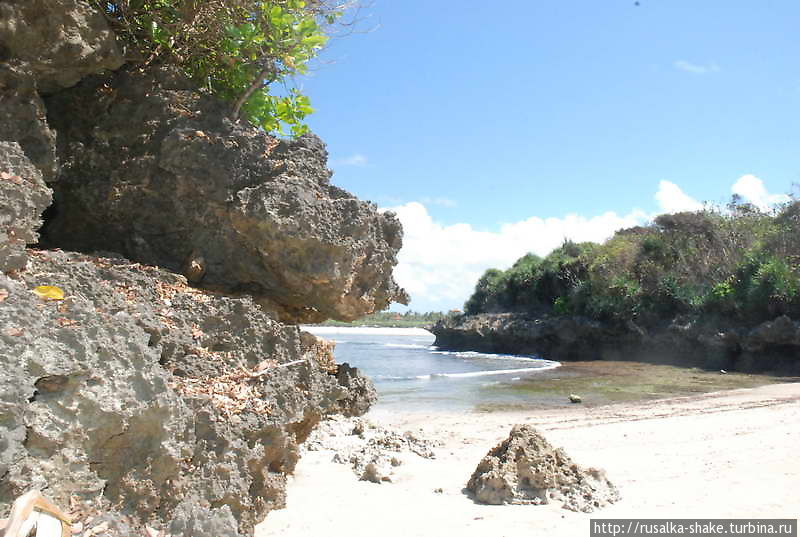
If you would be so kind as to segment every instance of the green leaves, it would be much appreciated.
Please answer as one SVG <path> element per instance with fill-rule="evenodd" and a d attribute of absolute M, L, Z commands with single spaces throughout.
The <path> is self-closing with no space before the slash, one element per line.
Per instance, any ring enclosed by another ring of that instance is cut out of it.
<path fill-rule="evenodd" d="M 530 254 L 521 258 L 507 271 L 488 270 L 479 281 L 464 309 L 469 313 L 500 311 L 523 311 L 533 314 L 584 315 L 597 319 L 623 322 L 631 319 L 643 325 L 662 323 L 678 314 L 727 316 L 751 323 L 774 319 L 778 315 L 800 316 L 800 201 L 795 200 L 772 215 L 751 210 L 720 212 L 710 210 L 659 216 L 653 224 L 620 231 L 602 245 L 566 242 L 542 260 Z"/>
<path fill-rule="evenodd" d="M 308 130 L 302 122 L 313 110 L 307 97 L 291 86 L 293 77 L 307 73 L 309 63 L 328 42 L 325 26 L 334 24 L 343 13 L 320 3 L 297 0 L 231 0 L 215 3 L 201 3 L 191 0 L 145 0 L 135 1 L 113 0 L 92 0 L 116 23 L 115 31 L 139 51 L 145 64 L 156 61 L 179 65 L 187 75 L 222 98 L 232 101 L 232 116 L 243 116 L 256 125 L 272 133 L 298 135 Z M 280 83 L 285 89 L 282 96 L 275 95 L 269 88 Z"/>

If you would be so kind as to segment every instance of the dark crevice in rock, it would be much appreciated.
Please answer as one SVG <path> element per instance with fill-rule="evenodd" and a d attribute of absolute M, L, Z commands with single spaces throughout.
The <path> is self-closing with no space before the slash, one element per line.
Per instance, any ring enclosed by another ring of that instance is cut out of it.
<path fill-rule="evenodd" d="M 55 190 L 59 210 L 48 216 L 41 245 L 84 252 L 113 251 L 135 261 L 183 272 L 192 283 L 227 293 L 246 293 L 258 298 L 269 311 L 284 320 L 294 322 L 318 321 L 326 318 L 353 319 L 408 297 L 393 281 L 391 274 L 403 232 L 395 218 L 331 185 L 324 144 L 312 134 L 292 141 L 276 140 L 252 128 L 230 123 L 224 117 L 222 103 L 199 92 L 171 89 L 164 83 L 165 71 L 123 72 L 107 77 L 96 77 L 47 98 L 48 120 L 58 131 L 62 171 Z M 188 106 L 196 115 L 186 117 L 181 111 Z"/>
<path fill-rule="evenodd" d="M 400 221 L 331 184 L 324 143 L 312 134 L 289 142 L 226 119 L 228 105 L 196 89 L 175 71 L 126 69 L 106 74 L 123 63 L 113 33 L 90 4 L 79 0 L 32 0 L 1 4 L 0 50 L 14 60 L 0 66 L 0 170 L 14 177 L 0 182 L 0 287 L 4 291 L 0 325 L 6 329 L 0 349 L 0 516 L 6 515 L 13 499 L 32 487 L 44 489 L 56 504 L 69 507 L 72 498 L 103 512 L 95 520 L 109 520 L 111 536 L 130 535 L 148 521 L 177 536 L 226 537 L 252 535 L 254 524 L 285 503 L 286 476 L 298 462 L 299 446 L 321 419 L 338 412 L 363 414 L 375 400 L 374 386 L 355 369 L 335 364 L 332 344 L 277 321 L 352 319 L 407 298 L 391 277 L 402 240 Z M 29 290 L 41 284 L 62 288 L 65 300 L 43 302 Z M 26 251 L 26 244 L 54 249 Z M 252 379 L 244 370 L 263 372 Z M 36 233 L 44 218 L 41 241 Z"/>

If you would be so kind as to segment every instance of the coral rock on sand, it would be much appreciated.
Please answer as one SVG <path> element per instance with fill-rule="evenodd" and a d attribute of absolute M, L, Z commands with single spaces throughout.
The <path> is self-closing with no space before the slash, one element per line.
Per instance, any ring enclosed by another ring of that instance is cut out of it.
<path fill-rule="evenodd" d="M 343 363 L 337 366 L 336 375 L 337 379 L 340 385 L 348 389 L 350 396 L 338 400 L 336 404 L 336 412 L 346 416 L 360 416 L 367 412 L 372 405 L 376 403 L 378 399 L 378 395 L 373 383 L 359 372 L 358 368 L 351 367 L 348 363 Z"/>
<path fill-rule="evenodd" d="M 564 508 L 575 511 L 590 512 L 620 500 L 619 491 L 607 478 L 602 470 L 580 467 L 561 449 L 556 449 L 533 427 L 526 425 L 515 425 L 508 438 L 491 450 L 481 461 L 468 483 L 467 487 L 479 502 L 498 505 L 503 504 L 545 504 L 551 501 L 561 502 Z"/>
<path fill-rule="evenodd" d="M 362 480 L 378 483 L 394 481 L 394 468 L 402 465 L 404 457 L 416 456 L 428 459 L 436 458 L 434 448 L 441 446 L 438 442 L 421 437 L 409 431 L 402 433 L 398 431 L 381 427 L 366 419 L 354 417 L 349 418 L 337 416 L 322 423 L 309 437 L 302 449 L 309 451 L 334 451 L 333 462 L 350 465 L 356 475 Z"/>

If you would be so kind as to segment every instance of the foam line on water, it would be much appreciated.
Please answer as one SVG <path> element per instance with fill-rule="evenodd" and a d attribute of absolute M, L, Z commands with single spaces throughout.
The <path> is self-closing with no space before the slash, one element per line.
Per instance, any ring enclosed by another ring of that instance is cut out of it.
<path fill-rule="evenodd" d="M 388 343 L 384 343 L 383 346 L 387 347 L 396 348 L 419 349 L 428 349 L 430 345 L 412 344 L 406 344 Z"/>
<path fill-rule="evenodd" d="M 450 356 L 454 356 L 462 358 L 474 358 L 498 360 L 517 361 L 521 361 L 542 360 L 533 356 L 510 355 L 502 354 L 492 354 L 473 351 L 453 351 L 431 350 L 431 353 L 436 354 Z"/>
<path fill-rule="evenodd" d="M 465 378 L 486 376 L 543 371 L 553 369 L 561 366 L 561 362 L 547 361 L 542 361 L 547 363 L 540 367 L 521 368 L 497 370 L 488 370 L 458 373 L 436 373 L 423 375 L 405 376 L 399 376 L 379 375 L 374 378 L 377 380 L 389 381 L 392 380 L 429 380 L 439 378 Z"/>
<path fill-rule="evenodd" d="M 496 375 L 517 373 L 542 371 L 556 368 L 562 365 L 558 362 L 552 362 L 544 366 L 533 368 L 523 368 L 499 370 L 494 370 L 458 373 L 439 373 L 418 377 L 421 378 L 429 377 L 432 378 L 463 378 L 487 376 Z"/>

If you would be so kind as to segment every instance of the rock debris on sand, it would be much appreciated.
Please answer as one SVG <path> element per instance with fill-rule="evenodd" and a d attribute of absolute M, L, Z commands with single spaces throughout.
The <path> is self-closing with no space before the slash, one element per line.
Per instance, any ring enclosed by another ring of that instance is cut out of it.
<path fill-rule="evenodd" d="M 621 499 L 618 490 L 607 478 L 604 471 L 593 468 L 581 468 L 561 449 L 556 449 L 533 427 L 526 425 L 515 425 L 509 437 L 494 448 L 482 459 L 467 486 L 478 502 L 497 505 L 504 504 L 546 504 L 552 501 L 561 502 L 565 509 L 589 513 Z"/>
<path fill-rule="evenodd" d="M 413 456 L 429 459 L 436 458 L 434 448 L 441 446 L 440 442 L 428 439 L 410 431 L 400 432 L 382 427 L 364 418 L 352 418 L 334 417 L 322 423 L 313 433 L 302 448 L 309 451 L 330 450 L 334 452 L 333 461 L 338 463 L 351 465 L 355 474 L 362 480 L 378 483 L 393 481 L 394 468 L 401 466 L 405 457 Z"/>

